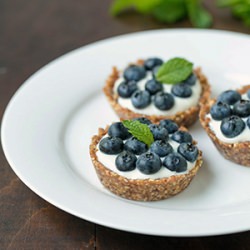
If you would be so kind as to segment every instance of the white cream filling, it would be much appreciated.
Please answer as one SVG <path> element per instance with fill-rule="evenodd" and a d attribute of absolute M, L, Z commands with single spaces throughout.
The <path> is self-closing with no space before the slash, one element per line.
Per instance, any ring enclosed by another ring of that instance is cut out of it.
<path fill-rule="evenodd" d="M 97 146 L 97 150 L 96 154 L 99 162 L 100 162 L 107 168 L 120 175 L 129 179 L 156 179 L 173 176 L 174 175 L 179 175 L 188 173 L 191 169 L 195 166 L 196 162 L 191 162 L 187 161 L 187 170 L 183 172 L 177 173 L 178 172 L 168 170 L 167 168 L 162 165 L 161 169 L 157 172 L 153 174 L 148 175 L 144 174 L 141 172 L 136 168 L 134 170 L 125 172 L 124 171 L 120 171 L 116 168 L 115 161 L 117 155 L 110 155 L 103 153 L 99 150 L 99 143 Z M 168 142 L 170 143 L 174 150 L 176 152 L 179 145 L 180 144 L 170 139 Z M 161 160 L 162 160 L 166 157 L 162 157 Z M 105 135 L 103 138 L 106 137 Z"/>
<path fill-rule="evenodd" d="M 250 141 L 250 130 L 247 125 L 246 125 L 244 130 L 237 136 L 232 138 L 225 137 L 221 131 L 220 127 L 221 125 L 221 121 L 217 121 L 212 118 L 210 114 L 206 115 L 208 116 L 206 117 L 210 119 L 210 120 L 209 124 L 210 128 L 214 133 L 219 140 L 224 142 L 227 143 L 235 143 L 247 141 Z M 247 117 L 245 120 L 243 117 L 243 121 L 246 121 Z"/>
<path fill-rule="evenodd" d="M 183 98 L 175 96 L 174 97 L 174 105 L 171 109 L 163 111 L 164 110 L 160 110 L 154 105 L 153 100 L 150 104 L 150 105 L 143 109 L 138 109 L 134 107 L 131 101 L 131 98 L 123 98 L 119 96 L 118 98 L 118 102 L 121 106 L 129 109 L 136 113 L 148 115 L 174 115 L 178 112 L 181 112 L 186 110 L 198 104 L 202 89 L 199 80 L 197 79 L 196 83 L 192 86 L 190 86 L 192 90 L 192 94 L 191 96 L 187 98 Z M 141 90 L 145 90 L 145 85 L 148 80 L 152 79 L 152 74 L 151 72 L 147 72 L 147 74 L 145 78 L 141 80 L 137 83 L 139 89 Z M 124 81 L 124 77 L 121 77 L 116 80 L 114 87 L 114 90 L 117 94 L 117 89 L 120 83 Z M 163 84 L 163 91 L 166 92 L 171 93 L 172 84 L 169 84 L 165 83 L 167 84 Z"/>
<path fill-rule="evenodd" d="M 209 126 L 219 140 L 226 143 L 236 143 L 241 142 L 250 141 L 250 130 L 248 126 L 246 124 L 245 128 L 238 136 L 231 138 L 225 137 L 220 128 L 221 124 L 221 121 L 214 120 L 211 115 L 210 113 L 205 116 L 210 119 Z M 243 96 L 242 94 L 242 99 L 249 99 L 245 93 Z M 247 118 L 242 118 L 242 120 L 246 123 L 246 122 Z"/>

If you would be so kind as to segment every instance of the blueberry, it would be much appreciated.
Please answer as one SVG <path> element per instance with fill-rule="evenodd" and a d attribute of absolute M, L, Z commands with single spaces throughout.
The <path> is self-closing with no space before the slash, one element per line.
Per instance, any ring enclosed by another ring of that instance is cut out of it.
<path fill-rule="evenodd" d="M 137 155 L 139 155 L 147 151 L 148 149 L 147 145 L 144 143 L 138 140 L 134 137 L 131 138 L 126 141 L 124 146 L 125 150 L 129 151 Z"/>
<path fill-rule="evenodd" d="M 183 172 L 187 170 L 187 163 L 185 159 L 178 153 L 171 153 L 165 157 L 163 161 L 163 166 L 164 166 L 168 169 L 172 171 L 181 172 Z"/>
<path fill-rule="evenodd" d="M 250 100 L 250 88 L 247 92 L 247 96 Z"/>
<path fill-rule="evenodd" d="M 175 84 L 177 85 L 172 86 L 171 90 L 172 94 L 178 97 L 185 98 L 187 98 L 191 96 L 192 94 L 192 90 L 189 85 L 182 83 L 178 83 L 180 84 Z"/>
<path fill-rule="evenodd" d="M 161 167 L 162 164 L 159 156 L 151 152 L 147 152 L 139 156 L 136 163 L 136 168 L 141 172 L 144 174 L 148 175 L 153 174 L 159 171 Z"/>
<path fill-rule="evenodd" d="M 228 90 L 223 92 L 218 96 L 217 101 L 218 101 L 229 104 L 230 105 L 232 105 L 238 101 L 241 100 L 241 95 L 236 91 L 232 90 Z"/>
<path fill-rule="evenodd" d="M 119 95 L 120 96 L 124 98 L 127 98 L 131 97 L 132 94 L 138 89 L 137 84 L 137 82 L 133 80 L 129 81 L 124 81 L 118 85 L 117 91 Z"/>
<path fill-rule="evenodd" d="M 159 58 L 151 58 L 147 59 L 144 63 L 144 67 L 148 70 L 153 70 L 154 67 L 155 69 L 155 67 L 163 64 L 163 60 Z"/>
<path fill-rule="evenodd" d="M 142 79 L 146 76 L 146 72 L 144 68 L 145 67 L 135 65 L 131 65 L 133 66 L 130 66 L 126 69 L 125 70 L 123 75 L 126 80 L 128 81 L 135 80 L 133 81 L 138 81 Z"/>
<path fill-rule="evenodd" d="M 158 71 L 161 66 L 159 65 L 157 66 L 155 66 L 152 71 L 153 75 L 154 79 L 155 78 Z"/>
<path fill-rule="evenodd" d="M 150 125 L 151 123 L 152 122 L 148 119 L 144 117 L 138 117 L 140 118 L 135 118 L 132 120 L 137 120 L 141 123 L 143 124 Z"/>
<path fill-rule="evenodd" d="M 169 131 L 167 132 L 171 134 L 177 131 L 179 127 L 178 126 L 174 121 L 167 119 L 163 120 L 160 121 L 160 126 L 161 126 L 167 129 Z"/>
<path fill-rule="evenodd" d="M 150 147 L 150 151 L 156 154 L 161 157 L 163 157 L 173 152 L 173 148 L 172 147 L 168 142 L 161 140 L 157 140 L 153 142 Z"/>
<path fill-rule="evenodd" d="M 122 139 L 123 140 L 124 140 L 128 138 L 132 136 L 131 135 L 128 131 L 126 127 L 124 127 L 124 125 L 120 122 L 115 122 L 117 123 L 113 123 L 109 128 L 108 131 L 108 135 L 112 137 L 118 137 Z"/>
<path fill-rule="evenodd" d="M 246 123 L 249 129 L 250 127 L 250 116 L 249 116 L 246 122 Z"/>
<path fill-rule="evenodd" d="M 154 124 L 150 124 L 149 127 L 151 132 L 152 132 L 154 139 L 155 140 L 168 140 L 169 136 L 168 138 L 168 133 L 167 129 L 159 125 Z"/>
<path fill-rule="evenodd" d="M 233 112 L 234 114 L 239 116 L 242 117 L 248 117 L 250 114 L 250 100 L 241 100 L 237 102 L 236 102 L 233 107 Z"/>
<path fill-rule="evenodd" d="M 154 79 L 151 79 L 147 81 L 145 85 L 145 89 L 152 95 L 156 94 L 158 92 L 163 90 L 163 85 L 159 82 Z"/>
<path fill-rule="evenodd" d="M 113 154 L 117 154 L 123 151 L 124 143 L 123 145 L 123 140 L 117 137 L 105 137 L 100 141 L 99 146 L 100 151 L 106 154 L 113 155 Z"/>
<path fill-rule="evenodd" d="M 193 72 L 187 79 L 182 82 L 183 83 L 188 85 L 191 86 L 195 85 L 195 84 L 197 80 L 197 77 Z"/>
<path fill-rule="evenodd" d="M 167 110 L 171 109 L 174 105 L 174 98 L 171 94 L 162 92 L 159 92 L 155 95 L 154 100 L 154 105 L 160 110 Z"/>
<path fill-rule="evenodd" d="M 241 133 L 245 128 L 245 124 L 243 120 L 239 117 L 235 115 L 232 115 L 232 116 L 225 118 L 222 120 L 221 125 L 220 127 L 221 131 L 225 137 L 231 138 L 235 137 Z"/>
<path fill-rule="evenodd" d="M 151 102 L 151 97 L 148 91 L 144 90 L 144 91 L 139 90 L 135 92 L 134 92 L 131 98 L 132 103 L 134 107 L 138 109 L 142 109 L 148 106 Z"/>
<path fill-rule="evenodd" d="M 171 139 L 179 143 L 188 142 L 190 142 L 190 144 L 193 140 L 191 135 L 189 135 L 191 134 L 185 131 L 179 130 L 177 131 L 176 132 L 172 134 Z"/>
<path fill-rule="evenodd" d="M 179 154 L 180 153 L 187 161 L 193 162 L 197 159 L 198 155 L 198 150 L 196 146 L 191 143 L 181 143 L 178 148 L 177 150 Z"/>
<path fill-rule="evenodd" d="M 128 151 L 124 151 L 118 155 L 115 160 L 115 164 L 118 170 L 123 171 L 130 171 L 135 169 L 136 167 L 136 163 L 137 157 L 132 153 Z"/>
<path fill-rule="evenodd" d="M 212 106 L 210 110 L 211 115 L 214 120 L 221 120 L 225 118 L 230 116 L 232 113 L 232 111 L 229 105 L 225 103 L 221 102 L 218 102 L 213 105 Z"/>

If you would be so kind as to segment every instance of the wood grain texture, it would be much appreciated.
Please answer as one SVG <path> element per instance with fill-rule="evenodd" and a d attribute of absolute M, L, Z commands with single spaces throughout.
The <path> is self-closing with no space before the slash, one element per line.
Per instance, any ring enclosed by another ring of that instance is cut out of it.
<path fill-rule="evenodd" d="M 0 0 L 0 120 L 6 106 L 11 97 L 22 83 L 26 79 L 37 70 L 60 55 L 91 42 L 116 35 L 144 30 L 164 28 L 192 27 L 188 21 L 182 21 L 174 25 L 167 25 L 159 23 L 147 16 L 140 16 L 134 13 L 124 13 L 118 18 L 113 18 L 107 13 L 111 0 L 71 0 Z M 40 198 L 26 187 L 11 170 L 0 147 L 0 249 L 99 249 L 103 250 L 118 249 L 214 249 L 250 249 L 250 232 L 213 237 L 189 238 L 158 237 L 135 234 L 107 228 L 79 219 L 56 208 Z M 237 31 L 250 34 L 250 29 L 243 26 L 240 21 L 232 18 L 229 11 L 215 8 L 214 1 L 206 0 L 206 4 L 214 16 L 214 23 L 213 28 Z"/>
<path fill-rule="evenodd" d="M 96 248 L 102 250 L 126 250 L 130 249 L 143 250 L 150 250 L 154 249 L 161 250 L 194 249 L 201 250 L 221 250 L 226 248 L 231 250 L 232 249 L 238 250 L 242 249 L 250 249 L 249 247 L 250 239 L 247 239 L 250 234 L 247 232 L 241 233 L 222 236 L 206 237 L 171 237 L 149 236 L 138 234 L 125 232 L 117 230 L 110 229 L 106 227 L 101 226 L 97 226 L 96 234 L 97 236 L 96 244 Z"/>

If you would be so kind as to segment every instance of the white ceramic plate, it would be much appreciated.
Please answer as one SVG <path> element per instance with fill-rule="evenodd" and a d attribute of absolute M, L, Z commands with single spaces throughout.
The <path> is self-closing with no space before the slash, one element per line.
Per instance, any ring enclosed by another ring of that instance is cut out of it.
<path fill-rule="evenodd" d="M 188 29 L 186 30 L 159 30 L 125 35 L 98 42 L 76 50 L 63 56 L 44 67 L 27 80 L 12 98 L 4 115 L 1 132 L 3 149 L 10 164 L 15 172 L 24 183 L 45 200 L 70 213 L 84 219 L 113 228 L 146 234 L 172 236 L 194 236 L 224 234 L 250 229 L 250 169 L 232 163 L 222 158 L 198 123 L 191 128 L 194 137 L 199 143 L 199 147 L 204 151 L 204 165 L 189 187 L 183 192 L 175 197 L 160 202 L 135 202 L 126 200 L 111 194 L 101 186 L 92 166 L 88 150 L 91 136 L 97 132 L 98 127 L 103 127 L 118 119 L 111 109 L 102 92 L 104 82 L 113 65 L 123 67 L 128 63 L 137 59 L 158 56 L 166 59 L 177 56 L 182 56 L 201 66 L 211 82 L 214 96 L 225 89 L 238 87 L 250 83 L 249 61 L 250 55 L 250 36 L 220 31 L 196 30 Z"/>

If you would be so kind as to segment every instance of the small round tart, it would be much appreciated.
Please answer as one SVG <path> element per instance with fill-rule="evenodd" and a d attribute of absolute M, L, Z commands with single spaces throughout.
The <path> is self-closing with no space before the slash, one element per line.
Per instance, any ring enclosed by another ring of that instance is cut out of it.
<path fill-rule="evenodd" d="M 201 166 L 202 162 L 202 152 L 197 148 L 196 143 L 184 127 L 178 128 L 177 124 L 170 120 L 164 120 L 159 124 L 153 124 L 145 118 L 139 118 L 139 123 L 149 128 L 152 134 L 152 140 L 151 144 L 147 144 L 139 140 L 129 132 L 131 131 L 125 127 L 123 122 L 117 122 L 112 124 L 104 129 L 99 128 L 98 134 L 92 137 L 92 141 L 90 147 L 90 155 L 97 174 L 101 182 L 108 190 L 117 195 L 127 199 L 139 201 L 155 201 L 167 198 L 177 194 L 185 189 L 189 184 Z"/>
<path fill-rule="evenodd" d="M 231 161 L 244 166 L 250 166 L 250 85 L 247 85 L 237 90 L 227 90 L 223 92 L 215 99 L 211 99 L 204 105 L 202 107 L 199 115 L 200 121 L 203 127 L 212 141 L 223 157 Z"/>
<path fill-rule="evenodd" d="M 160 58 L 150 58 L 146 60 L 139 60 L 135 63 L 128 66 L 123 72 L 114 67 L 104 86 L 103 90 L 110 104 L 118 116 L 122 119 L 132 119 L 138 117 L 145 117 L 156 123 L 164 119 L 170 119 L 176 122 L 178 125 L 188 127 L 194 123 L 198 118 L 199 111 L 202 104 L 206 103 L 206 100 L 210 98 L 210 86 L 206 78 L 200 68 L 196 68 L 187 79 L 179 83 L 173 85 L 158 82 L 155 76 L 160 66 L 163 62 Z"/>

